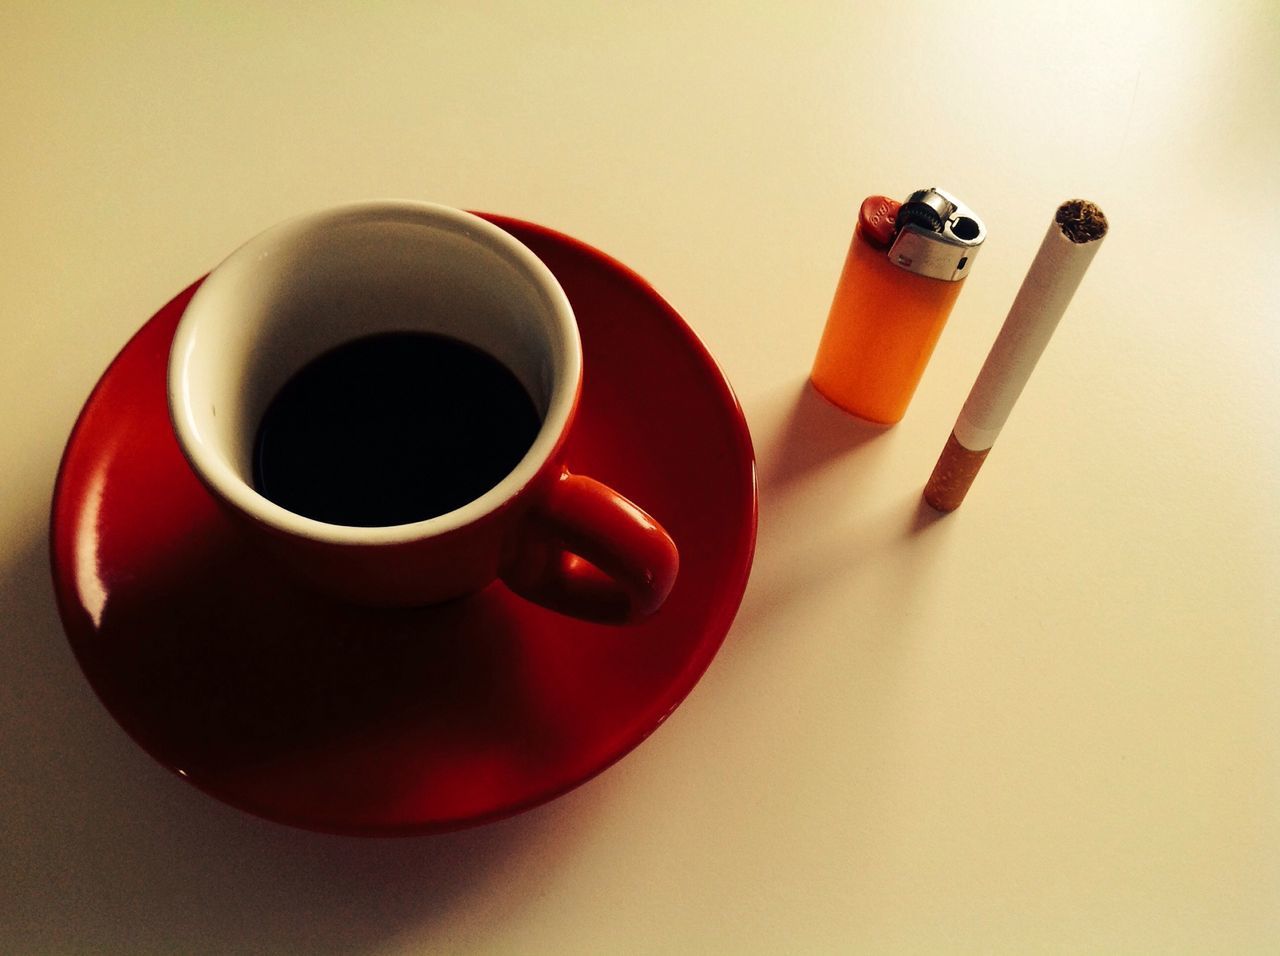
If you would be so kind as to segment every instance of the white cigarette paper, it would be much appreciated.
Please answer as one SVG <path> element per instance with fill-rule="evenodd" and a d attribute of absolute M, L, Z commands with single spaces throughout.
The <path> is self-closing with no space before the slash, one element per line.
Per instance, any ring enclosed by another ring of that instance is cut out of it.
<path fill-rule="evenodd" d="M 1000 432 L 1105 236 L 1109 225 L 1098 206 L 1080 199 L 1061 204 L 958 418 L 955 427 L 925 489 L 925 499 L 938 510 L 950 511 L 958 507 Z"/>
<path fill-rule="evenodd" d="M 1083 241 L 1073 240 L 1056 219 L 1052 222 L 996 340 L 959 415 L 954 432 L 960 444 L 972 452 L 991 448 L 1101 244 L 1102 235 Z"/>

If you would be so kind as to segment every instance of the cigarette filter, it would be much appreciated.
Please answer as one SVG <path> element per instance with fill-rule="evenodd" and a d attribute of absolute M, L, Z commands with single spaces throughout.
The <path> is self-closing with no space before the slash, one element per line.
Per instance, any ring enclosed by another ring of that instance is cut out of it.
<path fill-rule="evenodd" d="M 817 390 L 846 411 L 875 422 L 891 424 L 902 419 L 987 231 L 976 215 L 956 198 L 938 188 L 914 191 L 903 204 L 883 196 L 869 196 L 863 203 L 810 377 Z"/>
<path fill-rule="evenodd" d="M 959 507 L 1069 303 L 1109 228 L 1100 207 L 1082 199 L 1061 204 L 971 391 L 925 489 L 925 501 L 938 510 L 951 511 Z"/>

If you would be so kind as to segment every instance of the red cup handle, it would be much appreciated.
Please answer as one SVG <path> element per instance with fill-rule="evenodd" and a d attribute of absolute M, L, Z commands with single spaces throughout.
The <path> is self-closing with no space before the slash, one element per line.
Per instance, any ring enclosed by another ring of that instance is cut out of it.
<path fill-rule="evenodd" d="M 512 591 L 535 603 L 575 617 L 607 623 L 629 623 L 655 612 L 669 595 L 678 571 L 679 559 L 676 546 L 663 528 L 638 506 L 600 482 L 564 471 L 533 508 L 500 576 Z"/>

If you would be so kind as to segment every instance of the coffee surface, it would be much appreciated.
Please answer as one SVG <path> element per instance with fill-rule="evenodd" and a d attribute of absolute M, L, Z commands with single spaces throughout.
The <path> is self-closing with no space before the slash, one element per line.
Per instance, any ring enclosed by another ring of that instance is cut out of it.
<path fill-rule="evenodd" d="M 445 514 L 475 499 L 503 480 L 528 451 L 542 423 L 533 402 L 513 373 L 494 357 L 468 344 L 441 335 L 407 332 L 376 335 L 350 342 L 316 358 L 293 376 L 271 402 L 261 421 L 254 445 L 253 480 L 258 492 L 292 512 L 332 524 L 367 527 L 405 524 Z"/>

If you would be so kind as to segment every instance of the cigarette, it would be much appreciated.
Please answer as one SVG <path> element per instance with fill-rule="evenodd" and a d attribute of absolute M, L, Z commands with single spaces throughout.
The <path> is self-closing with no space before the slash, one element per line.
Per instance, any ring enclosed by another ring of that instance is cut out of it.
<path fill-rule="evenodd" d="M 1107 232 L 1109 223 L 1099 207 L 1092 202 L 1076 199 L 1061 204 L 968 397 L 923 493 L 926 501 L 938 511 L 954 511 L 961 504 L 1066 309 Z"/>

